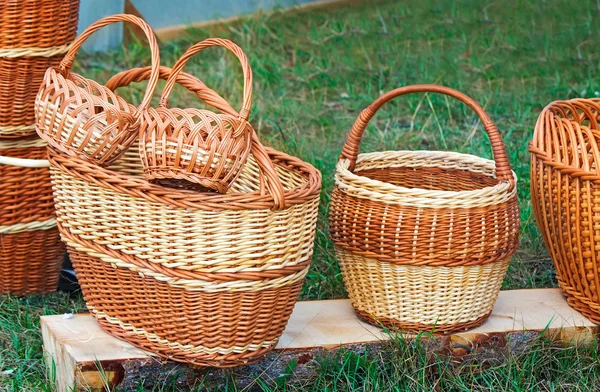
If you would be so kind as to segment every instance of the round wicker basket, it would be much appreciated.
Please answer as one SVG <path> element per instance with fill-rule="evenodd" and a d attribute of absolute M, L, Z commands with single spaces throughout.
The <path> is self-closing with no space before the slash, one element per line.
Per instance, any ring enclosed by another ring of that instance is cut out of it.
<path fill-rule="evenodd" d="M 535 217 L 556 268 L 558 282 L 570 305 L 600 325 L 600 238 L 597 233 L 600 228 L 600 139 L 600 99 L 573 99 L 575 100 L 553 102 L 543 110 L 538 120 L 530 147 L 531 157 L 531 196 Z"/>
<path fill-rule="evenodd" d="M 363 111 L 354 125 L 337 166 L 334 189 L 330 206 L 330 230 L 349 296 L 359 316 L 371 323 L 411 332 L 426 331 L 445 333 L 472 328 L 482 323 L 489 315 L 497 298 L 510 258 L 518 246 L 519 216 L 516 192 L 516 178 L 509 165 L 499 133 L 481 107 L 460 92 L 437 85 L 417 85 L 398 89 L 384 95 Z M 481 119 L 491 140 L 496 162 L 469 155 L 450 152 L 411 151 L 389 151 L 357 155 L 362 135 L 369 121 L 383 104 L 395 97 L 414 92 L 437 92 L 459 99 L 474 109 Z"/>

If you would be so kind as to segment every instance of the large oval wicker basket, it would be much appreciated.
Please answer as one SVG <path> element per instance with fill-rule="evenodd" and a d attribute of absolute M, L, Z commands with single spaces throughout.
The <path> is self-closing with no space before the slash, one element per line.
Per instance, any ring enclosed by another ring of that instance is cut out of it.
<path fill-rule="evenodd" d="M 131 149 L 107 169 L 49 148 L 58 225 L 63 241 L 67 244 L 88 308 L 107 332 L 134 345 L 171 359 L 206 366 L 229 367 L 256 361 L 274 348 L 287 323 L 298 296 L 312 256 L 321 184 L 320 174 L 314 167 L 286 154 L 262 147 L 254 133 L 252 155 L 229 193 L 201 193 L 189 190 L 163 187 L 146 181 L 138 152 Z M 135 76 L 117 75 L 121 82 L 109 81 L 111 88 L 146 78 L 143 70 L 134 70 Z M 196 88 L 197 95 L 203 97 L 208 89 Z M 219 108 L 234 115 L 234 110 L 226 105 Z M 179 81 L 190 82 L 189 75 L 180 75 Z M 207 101 L 218 102 L 223 99 L 216 96 Z"/>
<path fill-rule="evenodd" d="M 531 196 L 535 217 L 556 268 L 558 282 L 570 305 L 581 312 L 593 321 L 600 324 L 600 126 L 600 99 L 573 99 L 575 100 L 553 102 L 544 109 L 538 120 L 530 147 L 531 157 Z"/>
<path fill-rule="evenodd" d="M 0 141 L 0 294 L 23 295 L 56 291 L 62 261 L 65 253 L 65 248 L 60 239 L 56 223 L 48 163 L 46 159 L 46 143 L 38 139 L 24 139 L 26 140 Z"/>
<path fill-rule="evenodd" d="M 429 331 L 444 333 L 471 328 L 483 323 L 490 313 L 496 300 L 511 256 L 518 247 L 519 217 L 514 174 L 510 168 L 501 138 L 495 126 L 480 106 L 462 93 L 445 87 L 433 85 L 415 85 L 394 90 L 384 95 L 363 111 L 352 128 L 337 166 L 334 189 L 330 206 L 330 230 L 349 296 L 358 315 L 368 322 L 410 332 Z M 450 152 L 409 151 L 389 151 L 357 155 L 362 135 L 369 121 L 383 104 L 396 97 L 413 92 L 437 92 L 459 99 L 474 109 L 482 121 L 491 141 L 496 162 L 469 155 Z"/>
<path fill-rule="evenodd" d="M 18 138 L 35 134 L 35 123 L 34 101 L 45 72 L 48 67 L 57 66 L 75 38 L 79 11 L 79 0 L 7 1 L 0 1 L 0 138 Z"/>

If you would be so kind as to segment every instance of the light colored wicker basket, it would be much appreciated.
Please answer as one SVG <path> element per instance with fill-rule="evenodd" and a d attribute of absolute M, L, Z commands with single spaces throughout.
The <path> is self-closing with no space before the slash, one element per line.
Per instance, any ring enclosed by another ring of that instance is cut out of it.
<path fill-rule="evenodd" d="M 134 345 L 171 359 L 206 366 L 229 367 L 256 361 L 274 348 L 285 327 L 300 290 L 312 256 L 322 177 L 316 169 L 298 159 L 274 150 L 262 148 L 254 133 L 252 155 L 236 182 L 227 194 L 197 192 L 189 190 L 163 187 L 146 181 L 138 154 L 131 149 L 107 169 L 50 148 L 51 175 L 54 186 L 58 225 L 63 241 L 67 244 L 88 308 L 107 332 Z M 118 75 L 107 84 L 112 88 L 145 79 L 144 69 Z M 196 86 L 197 96 L 205 96 L 208 89 Z M 226 106 L 218 108 L 233 115 L 234 110 Z M 182 80 L 182 74 L 177 80 L 185 85 L 193 79 Z M 216 102 L 223 100 L 215 94 L 210 100 Z"/>
<path fill-rule="evenodd" d="M 0 141 L 0 294 L 23 295 L 52 292 L 57 289 L 60 268 L 65 252 L 65 248 L 60 239 L 56 223 L 48 163 L 46 159 L 46 143 L 38 139 L 24 139 L 26 140 Z"/>
<path fill-rule="evenodd" d="M 472 328 L 482 323 L 489 315 L 497 298 L 510 258 L 518 247 L 519 215 L 516 192 L 516 178 L 509 165 L 499 132 L 482 108 L 470 98 L 455 90 L 438 85 L 416 85 L 396 89 L 382 96 L 361 113 L 351 131 L 338 163 L 330 208 L 330 230 L 349 296 L 358 315 L 368 322 L 410 332 L 427 331 L 445 333 Z M 395 97 L 416 92 L 436 92 L 456 98 L 469 106 L 478 114 L 491 140 L 495 162 L 469 155 L 450 152 L 409 151 L 389 151 L 357 155 L 362 135 L 368 123 L 382 105 Z"/>
<path fill-rule="evenodd" d="M 79 0 L 9 1 L 0 1 L 0 139 L 19 138 L 35 134 L 34 102 L 45 71 L 49 67 L 56 66 L 75 37 L 78 19 Z"/>
<path fill-rule="evenodd" d="M 240 47 L 226 39 L 207 39 L 189 48 L 173 67 L 172 77 L 167 81 L 158 109 L 151 108 L 146 112 L 140 130 L 140 152 L 146 176 L 149 181 L 157 182 L 165 185 L 206 190 L 215 190 L 224 194 L 240 173 L 250 153 L 252 129 L 248 122 L 251 105 L 252 83 L 252 72 L 246 56 Z M 203 50 L 217 45 L 226 48 L 236 55 L 242 65 L 244 77 L 244 90 L 242 107 L 239 114 L 217 113 L 209 110 L 190 108 L 168 108 L 168 101 L 177 76 L 191 57 Z"/>
<path fill-rule="evenodd" d="M 36 122 L 36 130 L 42 139 L 46 140 L 51 147 L 64 153 L 102 165 L 109 165 L 125 152 L 138 137 L 141 111 L 145 110 L 149 105 L 158 81 L 159 71 L 159 55 L 157 41 L 151 28 L 141 19 L 131 15 L 120 14 L 104 18 L 90 25 L 74 42 L 58 67 L 49 68 L 46 72 L 35 102 Z M 133 106 L 107 88 L 92 80 L 84 78 L 70 71 L 76 53 L 89 36 L 102 27 L 119 22 L 129 22 L 141 28 L 147 37 L 151 51 L 152 73 L 149 79 L 147 90 L 138 110 Z"/>
<path fill-rule="evenodd" d="M 553 102 L 543 110 L 538 120 L 530 147 L 531 157 L 531 196 L 535 217 L 556 268 L 558 282 L 570 305 L 600 325 L 600 238 L 598 234 L 600 227 L 600 126 L 600 99 L 573 99 L 575 100 Z"/>

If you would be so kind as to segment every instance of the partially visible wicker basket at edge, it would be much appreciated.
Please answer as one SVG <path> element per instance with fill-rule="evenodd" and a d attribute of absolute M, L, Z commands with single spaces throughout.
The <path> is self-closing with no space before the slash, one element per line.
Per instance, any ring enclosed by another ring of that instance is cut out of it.
<path fill-rule="evenodd" d="M 38 0 L 8 1 L 0 1 L 0 138 L 18 138 L 35 134 L 34 123 L 34 101 L 46 69 L 57 65 L 68 50 L 69 45 L 75 38 L 78 20 L 79 0 Z"/>
<path fill-rule="evenodd" d="M 531 196 L 535 217 L 556 268 L 558 282 L 570 305 L 596 323 L 600 324 L 600 140 L 600 99 L 575 99 L 553 102 L 543 110 L 538 120 L 530 147 L 531 157 Z"/>
<path fill-rule="evenodd" d="M 519 215 L 516 193 L 516 178 L 510 167 L 499 132 L 483 109 L 471 99 L 458 91 L 438 85 L 415 85 L 396 89 L 382 96 L 362 112 L 353 126 L 338 163 L 330 208 L 330 230 L 349 296 L 358 316 L 373 324 L 411 332 L 427 331 L 437 333 L 447 333 L 471 328 L 483 323 L 490 313 L 496 300 L 511 257 L 518 247 Z M 385 151 L 358 155 L 362 135 L 368 123 L 383 104 L 396 97 L 414 92 L 436 92 L 456 98 L 470 106 L 482 121 L 491 141 L 495 162 L 470 155 L 451 152 L 410 151 Z"/>
<path fill-rule="evenodd" d="M 56 223 L 49 170 L 46 158 L 46 143 L 38 139 L 27 139 L 23 140 L 0 140 L 0 294 L 8 294 L 21 295 L 52 292 L 57 289 L 60 268 L 65 252 L 65 248 L 60 239 Z"/>
<path fill-rule="evenodd" d="M 262 146 L 254 133 L 250 159 L 227 194 L 207 193 L 164 187 L 146 181 L 138 152 L 133 147 L 106 169 L 49 147 L 52 179 L 55 189 L 58 225 L 63 241 L 67 244 L 88 308 L 107 332 L 134 345 L 171 359 L 203 366 L 229 367 L 257 361 L 274 348 L 288 321 L 311 261 L 321 185 L 320 173 L 313 167 L 297 158 Z M 234 117 L 239 115 L 216 94 L 188 75 L 180 74 L 177 80 L 207 102 Z M 150 72 L 147 68 L 120 74 L 107 83 L 110 89 L 147 78 Z M 167 76 L 161 67 L 161 77 Z"/>

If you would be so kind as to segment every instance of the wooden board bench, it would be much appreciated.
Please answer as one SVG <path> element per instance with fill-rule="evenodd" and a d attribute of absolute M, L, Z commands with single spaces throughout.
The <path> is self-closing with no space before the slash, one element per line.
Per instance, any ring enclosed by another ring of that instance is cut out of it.
<path fill-rule="evenodd" d="M 45 354 L 50 375 L 55 379 L 58 391 L 101 389 L 118 385 L 124 388 L 133 388 L 140 378 L 144 378 L 149 386 L 170 375 L 177 374 L 175 382 L 183 386 L 193 384 L 199 376 L 213 383 L 217 383 L 232 374 L 232 370 L 196 369 L 179 364 L 162 360 L 105 333 L 91 315 L 71 315 L 41 316 L 41 324 Z M 599 329 L 585 317 L 570 307 L 558 289 L 531 289 L 525 290 L 502 291 L 491 316 L 482 326 L 470 331 L 437 338 L 433 350 L 449 355 L 449 360 L 464 361 L 466 357 L 481 354 L 490 346 L 496 351 L 506 349 L 526 349 L 526 344 L 536 339 L 541 332 L 554 339 L 568 344 L 593 341 Z M 296 359 L 296 372 L 309 372 L 312 359 L 324 351 L 342 346 L 357 350 L 368 349 L 389 340 L 389 336 L 379 328 L 359 321 L 353 311 L 348 299 L 298 302 L 276 350 L 260 363 L 235 369 L 242 387 L 250 384 L 255 376 L 271 372 L 276 376 L 285 370 L 291 360 Z"/>

